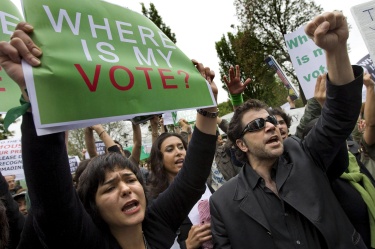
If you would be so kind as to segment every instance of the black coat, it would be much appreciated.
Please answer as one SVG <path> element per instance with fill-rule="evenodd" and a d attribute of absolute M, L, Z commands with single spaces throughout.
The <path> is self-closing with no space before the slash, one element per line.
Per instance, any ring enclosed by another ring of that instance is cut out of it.
<path fill-rule="evenodd" d="M 332 192 L 326 172 L 331 165 L 342 165 L 340 169 L 329 171 L 338 177 L 344 171 L 348 164 L 348 156 L 345 143 L 355 124 L 359 113 L 363 78 L 361 69 L 353 67 L 357 79 L 352 83 L 341 86 L 334 86 L 327 83 L 327 99 L 319 120 L 308 136 L 302 142 L 297 138 L 289 138 L 284 141 L 284 154 L 279 157 L 276 178 L 276 185 L 280 198 L 291 206 L 310 221 L 324 237 L 328 248 L 335 249 L 366 248 L 360 236 L 355 230 Z M 212 195 L 210 202 L 213 236 L 215 248 L 261 248 L 271 249 L 275 248 L 270 227 L 272 226 L 263 213 L 263 209 L 259 204 L 248 181 L 247 173 L 251 166 L 247 164 L 243 168 L 239 175 L 224 185 Z"/>

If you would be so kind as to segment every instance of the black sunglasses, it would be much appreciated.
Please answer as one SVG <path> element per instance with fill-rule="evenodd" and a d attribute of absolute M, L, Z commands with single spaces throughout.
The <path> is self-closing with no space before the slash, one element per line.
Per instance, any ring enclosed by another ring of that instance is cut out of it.
<path fill-rule="evenodd" d="M 248 123 L 243 130 L 241 134 L 241 138 L 246 132 L 252 132 L 260 130 L 264 128 L 266 124 L 266 122 L 269 122 L 276 126 L 278 125 L 278 122 L 275 116 L 271 115 L 265 118 L 258 118 Z"/>

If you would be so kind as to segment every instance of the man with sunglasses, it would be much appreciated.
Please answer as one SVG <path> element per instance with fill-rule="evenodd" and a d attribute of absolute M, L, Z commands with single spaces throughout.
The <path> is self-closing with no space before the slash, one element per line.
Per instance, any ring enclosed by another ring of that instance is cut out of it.
<path fill-rule="evenodd" d="M 348 219 L 332 192 L 327 171 L 331 165 L 347 165 L 348 161 L 343 162 L 343 158 L 348 158 L 345 141 L 355 125 L 360 109 L 363 77 L 363 70 L 357 66 L 351 67 L 347 51 L 348 26 L 345 18 L 341 12 L 331 12 L 316 17 L 305 27 L 305 31 L 316 44 L 325 50 L 328 68 L 327 99 L 322 111 L 321 117 L 309 136 L 303 142 L 294 137 L 282 139 L 279 125 L 275 116 L 269 114 L 267 106 L 262 101 L 251 99 L 237 108 L 229 126 L 228 137 L 235 146 L 237 158 L 245 163 L 239 175 L 228 182 L 212 195 L 210 200 L 211 224 L 214 248 L 248 248 L 252 249 L 265 248 L 306 248 L 319 249 L 323 248 L 336 249 L 366 248 L 361 238 Z M 234 76 L 233 67 L 227 89 L 237 89 L 247 83 L 241 83 L 239 69 Z M 341 164 L 335 164 L 339 159 Z"/>

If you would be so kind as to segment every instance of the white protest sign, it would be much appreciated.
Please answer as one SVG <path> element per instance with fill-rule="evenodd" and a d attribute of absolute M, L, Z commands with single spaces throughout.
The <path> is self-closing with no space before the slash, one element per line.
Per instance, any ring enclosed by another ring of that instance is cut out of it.
<path fill-rule="evenodd" d="M 295 31 L 291 33 L 284 35 L 284 40 L 285 38 L 287 48 L 294 68 L 306 98 L 307 99 L 314 97 L 314 92 L 316 81 L 319 75 L 321 75 L 327 72 L 325 53 L 324 50 L 315 45 L 315 43 L 305 34 L 304 29 L 304 25 Z"/>
<path fill-rule="evenodd" d="M 100 155 L 105 154 L 106 150 L 106 148 L 104 142 L 100 141 L 97 141 L 95 142 L 97 154 Z"/>
<path fill-rule="evenodd" d="M 358 5 L 354 6 L 351 8 L 351 12 L 360 32 L 368 50 L 371 58 L 375 58 L 375 47 L 374 43 L 375 39 L 375 1 L 371 1 Z"/>
<path fill-rule="evenodd" d="M 4 176 L 9 175 L 16 175 L 16 179 L 24 179 L 23 165 L 22 161 L 21 140 L 19 137 L 18 139 L 14 139 L 0 140 L 0 170 Z"/>
<path fill-rule="evenodd" d="M 306 107 L 301 107 L 303 108 L 298 108 L 286 110 L 284 111 L 292 118 L 291 122 L 291 126 L 289 128 L 289 134 L 294 135 L 295 135 L 297 127 L 298 126 L 301 119 L 304 114 L 305 108 Z"/>
<path fill-rule="evenodd" d="M 70 171 L 72 175 L 76 170 L 80 162 L 80 160 L 78 156 L 69 156 L 69 159 Z"/>
<path fill-rule="evenodd" d="M 166 112 L 162 114 L 163 120 L 163 124 L 166 125 L 174 124 L 172 114 L 171 112 Z"/>

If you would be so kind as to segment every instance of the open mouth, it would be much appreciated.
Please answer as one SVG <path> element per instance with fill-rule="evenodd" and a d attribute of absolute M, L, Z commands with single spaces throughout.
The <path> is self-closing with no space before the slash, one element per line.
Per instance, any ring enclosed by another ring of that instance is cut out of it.
<path fill-rule="evenodd" d="M 279 138 L 277 136 L 273 136 L 265 143 L 267 144 L 278 143 L 279 142 Z"/>
<path fill-rule="evenodd" d="M 179 160 L 175 161 L 175 164 L 183 164 L 184 160 L 185 159 L 177 159 Z"/>
<path fill-rule="evenodd" d="M 128 213 L 132 213 L 133 211 L 137 210 L 139 206 L 139 202 L 135 200 L 131 201 L 125 204 L 122 208 L 122 212 Z"/>

